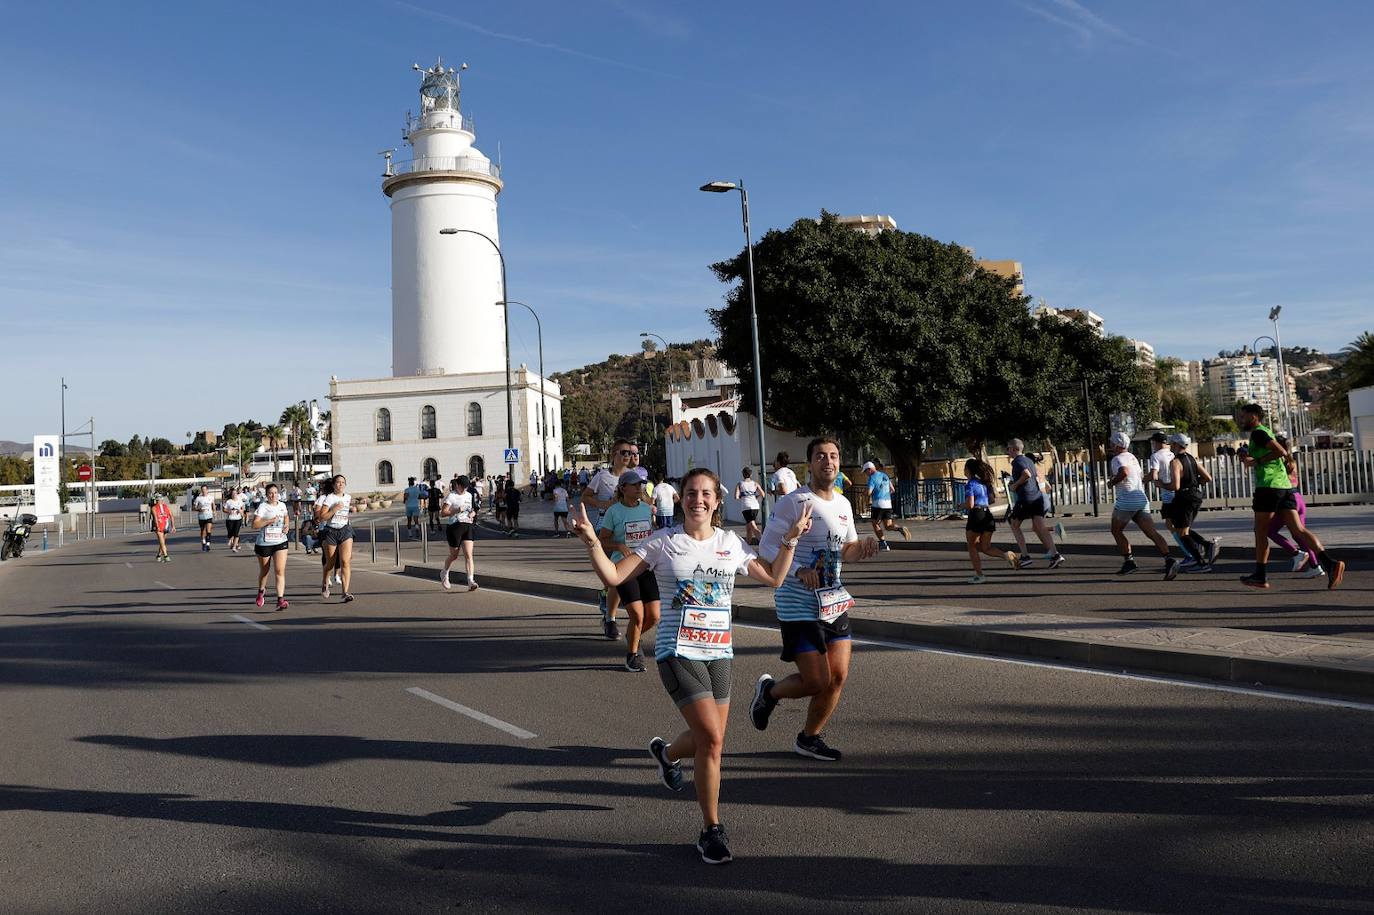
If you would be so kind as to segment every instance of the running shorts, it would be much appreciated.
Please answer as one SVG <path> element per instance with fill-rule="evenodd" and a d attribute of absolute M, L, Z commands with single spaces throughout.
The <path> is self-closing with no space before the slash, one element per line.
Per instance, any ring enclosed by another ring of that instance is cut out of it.
<path fill-rule="evenodd" d="M 893 519 L 893 509 L 890 507 L 879 507 L 873 506 L 870 510 L 870 520 L 873 522 L 884 522 Z"/>
<path fill-rule="evenodd" d="M 617 591 L 623 603 L 641 602 L 646 603 L 660 601 L 660 593 L 655 575 L 652 570 L 646 569 L 634 578 L 628 580 L 617 586 Z"/>
<path fill-rule="evenodd" d="M 265 558 L 285 549 L 290 545 L 285 541 L 281 543 L 273 545 L 255 544 L 254 551 L 257 556 Z"/>
<path fill-rule="evenodd" d="M 1032 499 L 1022 499 L 1014 504 L 1011 511 L 1011 517 L 1018 520 L 1027 520 L 1034 517 L 1042 517 L 1046 514 L 1045 497 L 1041 494 Z"/>
<path fill-rule="evenodd" d="M 1252 510 L 1257 513 L 1272 513 L 1284 510 L 1297 510 L 1297 501 L 1294 490 L 1268 487 L 1255 488 L 1252 503 Z"/>
<path fill-rule="evenodd" d="M 322 545 L 325 544 L 339 545 L 346 541 L 354 539 L 354 532 L 350 524 L 346 524 L 342 527 L 338 527 L 326 526 L 320 529 L 320 541 Z"/>
<path fill-rule="evenodd" d="M 779 621 L 783 645 L 780 659 L 786 662 L 793 662 L 798 654 L 813 652 L 825 653 L 830 642 L 850 639 L 852 635 L 848 613 L 844 613 L 831 623 L 823 623 L 819 620 L 805 621 Z"/>
<path fill-rule="evenodd" d="M 987 506 L 975 506 L 969 510 L 966 525 L 966 531 L 978 533 L 993 533 L 996 529 L 996 522 Z"/>
<path fill-rule="evenodd" d="M 226 533 L 229 538 L 238 537 L 241 529 L 242 519 L 226 519 Z"/>
<path fill-rule="evenodd" d="M 1151 510 L 1148 506 L 1137 509 L 1124 509 L 1114 508 L 1112 514 L 1113 520 L 1123 525 L 1128 524 L 1134 521 L 1138 523 L 1141 516 L 1149 517 L 1151 514 Z"/>
<path fill-rule="evenodd" d="M 505 512 L 507 518 L 513 521 L 519 517 L 519 507 L 517 503 L 516 505 L 508 505 Z"/>
<path fill-rule="evenodd" d="M 705 661 L 670 657 L 656 662 L 661 681 L 678 708 L 712 697 L 718 706 L 728 704 L 731 692 L 731 669 L 732 659 L 727 658 Z"/>
<path fill-rule="evenodd" d="M 1187 528 L 1191 526 L 1197 515 L 1201 505 L 1202 497 L 1198 491 L 1179 491 L 1173 500 L 1161 506 L 1161 516 L 1178 528 Z"/>
<path fill-rule="evenodd" d="M 214 520 L 212 515 L 210 518 L 198 518 L 198 524 L 202 526 L 213 526 Z"/>
<path fill-rule="evenodd" d="M 751 523 L 757 521 L 758 509 L 742 509 L 742 514 L 743 518 L 746 523 Z"/>
<path fill-rule="evenodd" d="M 553 515 L 555 519 L 561 519 L 566 522 L 569 514 L 567 511 L 555 511 Z"/>
<path fill-rule="evenodd" d="M 454 549 L 458 549 L 463 541 L 471 541 L 475 540 L 472 530 L 472 524 L 467 522 L 456 522 L 446 525 L 445 534 L 449 546 Z"/>

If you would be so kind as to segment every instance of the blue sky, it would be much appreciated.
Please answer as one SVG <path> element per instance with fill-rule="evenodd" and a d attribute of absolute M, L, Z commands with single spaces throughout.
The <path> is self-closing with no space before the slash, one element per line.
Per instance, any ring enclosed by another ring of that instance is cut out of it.
<path fill-rule="evenodd" d="M 465 61 L 464 110 L 476 118 L 479 148 L 505 165 L 501 222 L 512 296 L 541 309 L 550 371 L 636 350 L 641 329 L 679 341 L 710 335 L 705 313 L 723 294 L 706 266 L 741 247 L 735 199 L 695 192 L 706 179 L 745 177 L 757 232 L 828 211 L 891 214 L 902 228 L 975 247 L 979 256 L 1023 260 L 1029 293 L 1055 305 L 1096 309 L 1113 331 L 1151 341 L 1159 353 L 1200 358 L 1268 333 L 1267 307 L 1284 304 L 1284 343 L 1337 349 L 1371 326 L 1374 279 L 1363 272 L 1373 243 L 1374 3 L 1139 3 L 1062 0 L 971 0 L 967 3 L 761 4 L 630 2 L 460 4 L 420 1 L 360 3 L 1 3 L 0 60 L 0 332 L 9 391 L 0 407 L 0 439 L 57 430 L 59 375 L 67 374 L 69 425 L 95 415 L 100 437 L 169 436 L 250 416 L 266 420 L 300 397 L 324 397 L 328 378 L 390 374 L 389 218 L 376 151 L 398 144 L 403 114 L 418 100 L 411 62 Z M 513 358 L 535 364 L 534 331 L 516 315 Z"/>

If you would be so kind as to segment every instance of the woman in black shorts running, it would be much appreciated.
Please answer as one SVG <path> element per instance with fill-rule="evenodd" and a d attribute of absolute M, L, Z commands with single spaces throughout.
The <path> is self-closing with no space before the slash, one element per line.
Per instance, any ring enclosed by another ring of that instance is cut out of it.
<path fill-rule="evenodd" d="M 286 505 L 279 501 L 279 488 L 275 482 L 267 484 L 265 500 L 254 513 L 251 527 L 260 532 L 254 550 L 259 566 L 255 604 L 260 608 L 264 605 L 266 580 L 270 569 L 274 575 L 278 611 L 287 609 L 289 604 L 285 597 L 288 541 L 288 510 Z"/>
<path fill-rule="evenodd" d="M 985 555 L 1006 561 L 1013 570 L 1017 568 L 1017 553 L 997 550 L 991 546 L 991 540 L 997 526 L 990 510 L 994 489 L 994 478 L 992 469 L 987 463 L 975 458 L 967 460 L 964 468 L 967 479 L 965 505 L 967 513 L 966 534 L 967 547 L 974 573 L 967 583 L 978 584 L 987 581 L 982 571 L 981 555 Z"/>

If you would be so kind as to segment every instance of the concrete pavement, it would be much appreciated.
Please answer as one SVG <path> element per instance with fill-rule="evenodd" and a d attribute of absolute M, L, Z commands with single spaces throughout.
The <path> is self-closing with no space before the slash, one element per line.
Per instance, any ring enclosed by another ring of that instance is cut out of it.
<path fill-rule="evenodd" d="M 857 645 L 853 677 L 827 739 L 847 752 L 836 767 L 804 760 L 787 751 L 802 709 L 784 703 L 768 733 L 753 731 L 739 707 L 759 672 L 780 670 L 774 631 L 741 627 L 722 805 L 738 860 L 727 868 L 705 868 L 689 848 L 699 822 L 690 790 L 674 796 L 657 784 L 643 745 L 679 724 L 655 677 L 617 670 L 622 650 L 598 637 L 585 607 L 498 593 L 445 594 L 430 580 L 360 572 L 353 605 L 312 598 L 313 563 L 292 559 L 293 609 L 278 615 L 251 606 L 252 557 L 180 550 L 172 565 L 153 564 L 149 543 L 97 541 L 0 569 L 5 606 L 0 617 L 0 768 L 0 878 L 7 912 L 279 912 L 583 911 L 647 906 L 656 910 L 986 912 L 1374 912 L 1374 882 L 1365 860 L 1374 831 L 1374 707 L 1338 706 L 876 644 Z M 523 739 L 418 695 L 414 688 L 526 730 Z"/>

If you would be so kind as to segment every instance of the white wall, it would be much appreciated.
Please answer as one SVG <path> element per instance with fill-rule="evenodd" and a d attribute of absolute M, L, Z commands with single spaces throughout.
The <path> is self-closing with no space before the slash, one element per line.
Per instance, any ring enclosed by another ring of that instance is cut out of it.
<path fill-rule="evenodd" d="M 1374 451 L 1374 386 L 1352 389 L 1348 395 L 1352 427 L 1354 449 L 1358 451 Z"/>
<path fill-rule="evenodd" d="M 743 520 L 740 507 L 733 496 L 735 485 L 742 479 L 741 468 L 751 466 L 755 479 L 766 485 L 767 472 L 771 472 L 772 462 L 778 451 L 787 451 L 793 467 L 805 463 L 805 449 L 809 438 L 769 426 L 765 427 L 765 439 L 767 470 L 761 479 L 755 463 L 757 448 L 755 418 L 750 413 L 736 412 L 734 432 L 729 432 L 723 417 L 729 413 L 716 413 L 714 432 L 708 419 L 702 418 L 700 430 L 691 421 L 675 425 L 666 438 L 667 476 L 680 479 L 691 468 L 707 467 L 716 472 L 727 490 L 725 518 L 736 523 Z M 805 473 L 798 472 L 798 477 L 804 481 Z"/>

